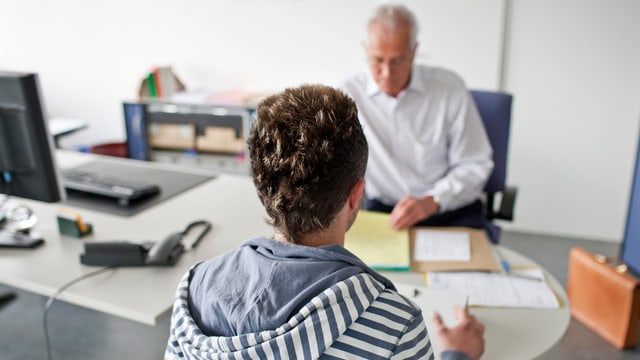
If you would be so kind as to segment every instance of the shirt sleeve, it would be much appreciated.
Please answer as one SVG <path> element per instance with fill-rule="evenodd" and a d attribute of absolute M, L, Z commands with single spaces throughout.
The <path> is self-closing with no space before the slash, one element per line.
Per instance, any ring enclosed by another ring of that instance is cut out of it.
<path fill-rule="evenodd" d="M 390 359 L 428 359 L 433 360 L 434 358 L 433 350 L 431 344 L 424 320 L 421 313 L 414 318 L 401 338 L 400 338 L 394 354 Z"/>
<path fill-rule="evenodd" d="M 445 351 L 440 354 L 440 359 L 443 360 L 470 360 L 470 359 L 465 353 L 456 351 Z"/>
<path fill-rule="evenodd" d="M 450 125 L 448 139 L 450 145 L 448 150 L 449 164 L 449 170 L 446 176 L 436 182 L 434 186 L 426 195 L 431 195 L 440 206 L 440 212 L 455 209 L 468 204 L 479 198 L 494 166 L 492 158 L 492 148 L 476 107 L 467 89 L 463 85 L 458 87 L 450 102 L 448 110 Z"/>
<path fill-rule="evenodd" d="M 415 317 L 399 341 L 395 352 L 391 359 L 428 359 L 433 360 L 435 356 L 422 313 L 419 316 Z M 440 360 L 470 360 L 466 353 L 455 351 L 445 351 L 440 354 Z"/>

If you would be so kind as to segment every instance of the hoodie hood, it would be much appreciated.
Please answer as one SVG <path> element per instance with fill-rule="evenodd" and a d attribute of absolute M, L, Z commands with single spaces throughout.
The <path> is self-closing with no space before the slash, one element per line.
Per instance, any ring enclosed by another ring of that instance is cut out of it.
<path fill-rule="evenodd" d="M 246 242 L 239 248 L 221 256 L 199 264 L 191 271 L 188 302 L 192 317 L 205 335 L 230 336 L 275 329 L 287 322 L 305 305 L 314 297 L 330 287 L 354 275 L 368 273 L 388 288 L 394 289 L 392 283 L 388 280 L 370 269 L 346 249 L 336 245 L 317 247 L 311 247 L 281 242 L 265 238 L 257 238 Z"/>
<path fill-rule="evenodd" d="M 334 285 L 313 298 L 285 323 L 275 329 L 234 336 L 208 336 L 203 334 L 191 315 L 188 304 L 189 273 L 185 275 L 180 282 L 172 316 L 171 332 L 165 358 L 170 359 L 186 358 L 191 359 L 244 359 L 251 358 L 266 359 L 294 358 L 305 359 L 316 359 L 335 343 L 372 304 L 386 287 L 366 272 L 351 277 Z M 347 317 L 341 316 L 347 309 L 351 316 Z M 328 326 L 330 331 L 325 331 L 322 326 Z"/>

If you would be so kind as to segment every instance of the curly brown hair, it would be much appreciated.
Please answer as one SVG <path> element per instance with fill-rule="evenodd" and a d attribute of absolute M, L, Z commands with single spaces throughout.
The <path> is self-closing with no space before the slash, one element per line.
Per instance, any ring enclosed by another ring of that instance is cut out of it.
<path fill-rule="evenodd" d="M 272 225 L 292 243 L 299 243 L 302 236 L 328 228 L 344 205 L 353 186 L 364 176 L 368 153 L 367 143 L 358 118 L 357 109 L 353 100 L 338 90 L 324 85 L 304 85 L 296 88 L 289 88 L 282 92 L 264 99 L 258 106 L 248 139 L 248 145 L 254 183 Z"/>

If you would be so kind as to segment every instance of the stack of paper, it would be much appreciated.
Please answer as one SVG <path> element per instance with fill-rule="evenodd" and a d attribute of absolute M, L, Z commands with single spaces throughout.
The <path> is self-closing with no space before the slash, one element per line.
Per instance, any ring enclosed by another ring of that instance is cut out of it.
<path fill-rule="evenodd" d="M 417 227 L 407 231 L 396 231 L 390 225 L 389 214 L 366 211 L 360 211 L 352 227 L 345 235 L 345 247 L 374 269 L 381 270 L 397 270 L 426 272 L 427 284 L 430 290 L 444 292 L 469 298 L 469 305 L 495 307 L 544 308 L 556 308 L 560 306 L 558 299 L 545 281 L 543 272 L 539 269 L 519 270 L 512 270 L 508 273 L 503 273 L 483 230 L 455 227 Z M 400 290 L 408 291 L 400 286 Z"/>
<path fill-rule="evenodd" d="M 458 227 L 414 227 L 409 230 L 399 231 L 394 230 L 390 224 L 390 214 L 368 211 L 360 211 L 356 220 L 351 229 L 346 233 L 345 242 L 345 247 L 374 269 L 383 270 L 442 271 L 455 270 L 498 271 L 500 268 L 491 251 L 491 247 L 483 230 Z"/>

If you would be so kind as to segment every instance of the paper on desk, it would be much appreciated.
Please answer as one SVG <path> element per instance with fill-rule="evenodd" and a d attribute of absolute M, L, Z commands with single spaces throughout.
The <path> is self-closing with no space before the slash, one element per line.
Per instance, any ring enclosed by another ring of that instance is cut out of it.
<path fill-rule="evenodd" d="M 464 308 L 466 300 L 466 295 L 458 294 L 447 291 L 400 283 L 395 283 L 398 292 L 415 302 L 421 309 L 426 324 L 427 330 L 430 335 L 430 340 L 437 360 L 441 349 L 438 336 L 435 336 L 436 332 L 432 319 L 431 314 L 434 311 L 438 312 L 441 316 L 446 327 L 452 327 L 456 325 L 457 321 L 454 309 L 454 304 Z"/>
<path fill-rule="evenodd" d="M 558 308 L 559 304 L 555 295 L 548 285 L 546 281 L 539 281 L 517 277 L 509 274 L 482 272 L 427 272 L 427 279 L 429 288 L 448 290 L 469 296 L 469 304 L 473 306 L 503 307 L 538 308 Z M 523 274 L 541 279 L 545 279 L 541 269 L 531 269 L 524 271 L 512 271 L 512 274 Z"/>
<path fill-rule="evenodd" d="M 456 293 L 437 289 L 429 288 L 422 286 L 417 286 L 401 283 L 394 283 L 399 293 L 407 297 L 416 303 L 422 310 L 427 325 L 429 325 L 431 320 L 431 312 L 436 311 L 441 315 L 445 324 L 450 327 L 455 325 L 457 321 L 454 311 L 454 305 L 464 307 L 466 300 L 466 295 Z"/>
<path fill-rule="evenodd" d="M 356 220 L 350 229 L 346 234 L 344 247 L 353 253 L 368 265 L 375 269 L 384 270 L 401 270 L 405 271 L 409 270 L 410 262 L 410 250 L 409 235 L 407 231 L 397 231 L 392 228 L 389 221 L 389 214 L 366 211 L 360 211 L 357 216 Z"/>
<path fill-rule="evenodd" d="M 411 254 L 415 253 L 416 235 L 418 231 L 425 230 L 436 230 L 456 233 L 460 232 L 468 234 L 470 243 L 470 261 L 417 261 L 414 256 L 411 256 L 411 270 L 416 272 L 439 271 L 498 271 L 501 269 L 491 251 L 491 246 L 484 230 L 461 227 L 414 227 L 409 230 L 410 236 L 410 242 Z"/>
<path fill-rule="evenodd" d="M 470 261 L 471 257 L 470 252 L 470 238 L 468 233 L 464 232 L 459 232 L 428 230 L 421 229 L 416 231 L 415 236 L 414 252 L 413 255 L 415 261 Z"/>

